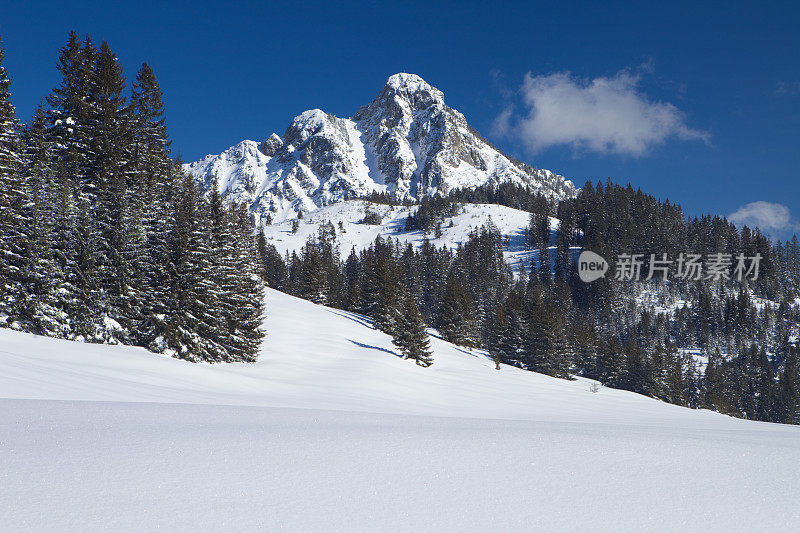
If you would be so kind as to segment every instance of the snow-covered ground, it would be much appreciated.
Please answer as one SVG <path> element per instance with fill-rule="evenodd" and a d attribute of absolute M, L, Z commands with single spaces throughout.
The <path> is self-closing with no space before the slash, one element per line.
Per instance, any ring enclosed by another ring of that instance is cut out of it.
<path fill-rule="evenodd" d="M 297 232 L 292 234 L 293 221 L 289 220 L 264 227 L 265 235 L 281 254 L 300 250 L 310 237 L 316 236 L 321 225 L 330 222 L 335 226 L 337 242 L 342 258 L 346 258 L 352 248 L 359 251 L 371 245 L 379 235 L 384 239 L 390 238 L 419 247 L 426 237 L 438 248 L 445 246 L 452 249 L 467 241 L 470 232 L 492 222 L 504 237 L 504 258 L 516 272 L 523 264 L 527 268 L 537 260 L 538 251 L 529 249 L 524 242 L 524 233 L 530 222 L 530 213 L 497 204 L 463 204 L 463 212 L 443 222 L 441 237 L 436 238 L 432 231 L 426 235 L 421 231 L 405 231 L 406 218 L 417 210 L 417 206 L 391 206 L 373 203 L 362 200 L 352 200 L 334 204 L 315 210 L 301 219 Z M 381 224 L 373 225 L 361 223 L 367 210 L 377 214 L 381 217 Z M 556 231 L 558 227 L 558 219 L 550 218 L 551 233 L 550 240 L 554 251 Z"/>
<path fill-rule="evenodd" d="M 192 364 L 133 348 L 78 344 L 0 329 L 0 530 L 190 530 L 387 531 L 672 530 L 796 530 L 800 524 L 800 428 L 738 420 L 706 411 L 691 411 L 630 393 L 603 388 L 593 394 L 588 380 L 564 381 L 508 367 L 498 371 L 479 351 L 470 352 L 433 338 L 435 364 L 426 370 L 396 356 L 389 338 L 359 316 L 319 306 L 270 290 L 268 296 L 267 338 L 258 363 L 223 365 Z"/>

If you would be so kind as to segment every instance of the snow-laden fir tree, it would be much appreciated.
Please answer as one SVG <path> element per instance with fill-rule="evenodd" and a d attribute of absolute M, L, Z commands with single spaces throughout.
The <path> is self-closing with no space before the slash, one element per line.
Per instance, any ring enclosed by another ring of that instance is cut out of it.
<path fill-rule="evenodd" d="M 276 248 L 273 244 L 267 243 L 263 232 L 259 231 L 257 237 L 257 254 L 259 262 L 260 274 L 265 283 L 270 287 L 279 290 L 287 291 L 287 272 L 286 265 Z"/>
<path fill-rule="evenodd" d="M 218 307 L 213 313 L 216 319 L 215 329 L 209 336 L 224 350 L 217 354 L 224 362 L 255 361 L 263 334 L 260 329 L 263 318 L 262 285 L 255 268 L 255 255 L 250 225 L 246 213 L 242 213 L 234 206 L 226 209 L 215 189 L 210 196 L 209 204 L 211 277 L 216 286 L 216 297 L 214 301 Z"/>
<path fill-rule="evenodd" d="M 65 271 L 62 260 L 65 243 L 59 243 L 58 239 L 62 237 L 59 232 L 61 221 L 58 206 L 63 192 L 54 175 L 52 147 L 48 139 L 46 117 L 43 107 L 39 105 L 32 121 L 23 131 L 24 155 L 23 173 L 25 184 L 25 192 L 28 199 L 25 219 L 28 237 L 27 274 L 23 299 L 19 303 L 19 308 L 33 332 L 44 335 L 60 337 L 69 334 L 69 321 L 64 307 L 58 296 L 60 289 L 66 289 Z"/>
<path fill-rule="evenodd" d="M 510 359 L 510 355 L 507 345 L 506 340 L 509 336 L 509 323 L 504 309 L 502 305 L 497 305 L 494 315 L 491 320 L 488 330 L 487 350 L 491 354 L 497 370 L 500 370 L 500 364 L 505 363 Z"/>
<path fill-rule="evenodd" d="M 390 238 L 387 242 L 378 237 L 375 243 L 372 258 L 371 267 L 366 273 L 365 285 L 366 289 L 363 293 L 366 313 L 373 318 L 378 329 L 390 334 L 394 332 L 396 311 L 399 300 L 400 290 L 398 269 L 394 256 L 395 249 Z"/>
<path fill-rule="evenodd" d="M 117 342 L 129 342 L 128 336 L 136 327 L 141 314 L 141 294 L 134 288 L 143 246 L 141 241 L 140 198 L 134 195 L 131 167 L 131 146 L 132 140 L 131 115 L 124 94 L 126 83 L 119 61 L 107 42 L 103 41 L 98 53 L 89 93 L 90 103 L 87 126 L 90 133 L 91 162 L 86 187 L 93 223 L 97 233 L 97 271 L 101 292 L 101 301 L 106 340 Z"/>
<path fill-rule="evenodd" d="M 148 345 L 158 338 L 164 338 L 163 321 L 159 320 L 167 311 L 168 289 L 172 284 L 171 278 L 174 274 L 174 269 L 167 268 L 171 256 L 170 241 L 176 229 L 175 204 L 177 171 L 170 157 L 169 147 L 171 143 L 167 134 L 165 113 L 161 90 L 153 71 L 146 62 L 141 68 L 133 84 L 129 112 L 131 116 L 131 189 L 129 193 L 134 200 L 134 206 L 140 220 L 139 231 L 135 235 L 137 248 L 144 248 L 136 263 L 136 274 L 137 286 L 133 288 L 138 294 L 143 317 L 134 333 L 135 343 Z"/>
<path fill-rule="evenodd" d="M 314 238 L 310 238 L 302 250 L 301 293 L 303 297 L 315 303 L 323 305 L 327 305 L 329 288 L 328 281 L 328 272 L 323 258 L 322 243 Z"/>
<path fill-rule="evenodd" d="M 176 192 L 175 231 L 170 234 L 170 255 L 168 267 L 171 271 L 164 315 L 156 318 L 161 322 L 156 328 L 165 334 L 154 340 L 153 347 L 159 351 L 167 351 L 180 358 L 192 361 L 225 361 L 225 349 L 214 340 L 219 323 L 216 313 L 219 309 L 219 288 L 210 271 L 212 263 L 208 214 L 192 180 L 185 176 L 181 181 Z"/>
<path fill-rule="evenodd" d="M 10 85 L 11 81 L 9 74 L 3 63 L 5 58 L 5 52 L 0 42 L 0 322 L 17 327 L 23 327 L 17 323 L 20 319 L 20 301 L 23 297 L 24 285 L 27 269 L 26 258 L 29 236 L 26 231 L 29 221 L 24 219 L 28 201 L 21 173 L 19 126 L 11 99 Z"/>
<path fill-rule="evenodd" d="M 424 320 L 416 302 L 412 295 L 405 295 L 395 314 L 395 324 L 393 336 L 393 342 L 400 350 L 405 359 L 412 359 L 420 366 L 427 367 L 433 364 L 433 359 L 430 349 L 430 345 Z"/>
<path fill-rule="evenodd" d="M 47 134 L 52 156 L 52 164 L 58 196 L 55 210 L 54 253 L 63 277 L 57 291 L 60 306 L 66 314 L 69 325 L 68 338 L 95 341 L 102 341 L 100 284 L 97 274 L 97 260 L 98 238 L 93 213 L 95 187 L 89 182 L 90 164 L 93 158 L 89 128 L 91 100 L 90 96 L 93 80 L 97 51 L 89 36 L 81 44 L 75 32 L 70 32 L 68 42 L 59 52 L 58 69 L 62 80 L 47 99 Z"/>
<path fill-rule="evenodd" d="M 264 318 L 264 285 L 257 271 L 257 247 L 253 232 L 254 223 L 247 210 L 246 205 L 231 206 L 231 222 L 235 239 L 235 246 L 232 260 L 237 269 L 234 278 L 235 292 L 227 296 L 225 301 L 232 309 L 228 324 L 231 338 L 230 361 L 254 362 L 266 333 L 262 329 Z"/>

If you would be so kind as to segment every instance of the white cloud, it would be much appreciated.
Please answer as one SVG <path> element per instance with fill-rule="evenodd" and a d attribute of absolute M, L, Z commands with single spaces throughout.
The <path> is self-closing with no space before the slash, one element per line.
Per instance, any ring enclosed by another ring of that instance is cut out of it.
<path fill-rule="evenodd" d="M 534 152 L 556 145 L 568 145 L 576 150 L 641 156 L 653 146 L 664 142 L 670 138 L 709 141 L 710 135 L 706 132 L 690 128 L 685 124 L 685 114 L 672 104 L 652 101 L 639 90 L 641 75 L 625 70 L 612 77 L 600 77 L 590 80 L 577 78 L 566 72 L 535 76 L 528 72 L 520 92 L 529 113 L 516 118 L 508 109 L 495 121 L 495 131 L 517 136 Z"/>
<path fill-rule="evenodd" d="M 800 223 L 792 217 L 790 209 L 785 205 L 763 201 L 756 201 L 742 206 L 728 216 L 728 220 L 740 227 L 746 225 L 751 228 L 757 227 L 763 232 L 775 237 L 787 236 L 800 229 Z"/>

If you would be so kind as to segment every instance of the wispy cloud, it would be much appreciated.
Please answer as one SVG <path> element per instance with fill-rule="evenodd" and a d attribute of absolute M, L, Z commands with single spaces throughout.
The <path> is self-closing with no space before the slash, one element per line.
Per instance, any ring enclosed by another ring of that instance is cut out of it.
<path fill-rule="evenodd" d="M 788 82 L 783 81 L 779 81 L 776 85 L 775 92 L 776 95 L 785 96 L 795 96 L 800 95 L 800 81 Z"/>
<path fill-rule="evenodd" d="M 513 106 L 509 106 L 497 116 L 493 123 L 492 129 L 492 133 L 494 136 L 503 137 L 509 135 L 512 128 L 511 121 L 514 111 Z"/>
<path fill-rule="evenodd" d="M 493 84 L 495 88 L 505 99 L 509 99 L 513 96 L 514 92 L 506 81 L 505 75 L 498 69 L 492 69 L 489 73 Z"/>
<path fill-rule="evenodd" d="M 496 134 L 518 137 L 534 153 L 555 145 L 567 145 L 579 152 L 590 152 L 643 156 L 653 146 L 663 143 L 671 138 L 709 142 L 710 133 L 686 126 L 685 114 L 671 103 L 653 101 L 640 90 L 641 77 L 652 70 L 652 64 L 647 64 L 635 72 L 624 70 L 611 77 L 600 77 L 589 80 L 576 77 L 566 71 L 545 75 L 527 74 L 520 90 L 525 112 L 518 115 L 509 107 L 495 120 L 494 129 Z"/>
<path fill-rule="evenodd" d="M 743 205 L 726 218 L 738 226 L 758 227 L 763 232 L 775 238 L 785 238 L 800 230 L 800 224 L 792 215 L 789 208 L 782 204 L 758 201 Z"/>

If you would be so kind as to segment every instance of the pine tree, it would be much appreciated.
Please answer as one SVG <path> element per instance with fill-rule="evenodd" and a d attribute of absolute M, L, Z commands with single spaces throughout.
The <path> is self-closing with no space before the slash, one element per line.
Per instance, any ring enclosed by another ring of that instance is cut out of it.
<path fill-rule="evenodd" d="M 452 269 L 448 276 L 442 299 L 442 304 L 439 321 L 440 329 L 445 340 L 460 345 L 472 347 L 478 345 L 478 334 L 473 301 L 461 282 L 461 276 L 457 269 Z"/>
<path fill-rule="evenodd" d="M 614 387 L 622 385 L 624 377 L 625 357 L 622 350 L 616 341 L 612 339 L 604 343 L 601 347 L 598 359 L 598 366 L 600 373 L 600 377 L 603 383 L 609 386 Z"/>
<path fill-rule="evenodd" d="M 74 256 L 74 270 L 70 274 L 71 284 L 74 288 L 75 298 L 70 300 L 68 311 L 72 326 L 72 334 L 76 339 L 88 342 L 102 342 L 107 339 L 105 332 L 100 328 L 101 316 L 101 296 L 99 278 L 97 271 L 97 242 L 96 235 L 93 229 L 90 206 L 86 197 L 79 196 L 76 200 L 72 249 Z"/>
<path fill-rule="evenodd" d="M 45 112 L 40 104 L 30 125 L 24 130 L 24 170 L 25 194 L 28 199 L 26 213 L 28 239 L 25 296 L 19 303 L 20 311 L 35 333 L 58 337 L 67 336 L 69 326 L 64 312 L 60 309 L 58 296 L 60 290 L 65 284 L 64 272 L 56 258 L 58 221 L 57 212 L 57 203 L 59 192 L 51 164 L 52 160 L 51 147 L 47 139 L 47 130 Z"/>
<path fill-rule="evenodd" d="M 50 220 L 52 227 L 50 245 L 54 269 L 56 273 L 52 279 L 52 288 L 54 295 L 54 304 L 58 313 L 59 321 L 62 325 L 60 336 L 67 338 L 73 338 L 76 326 L 73 321 L 79 297 L 78 288 L 76 284 L 78 271 L 77 254 L 77 231 L 76 224 L 77 206 L 73 192 L 74 188 L 71 180 L 67 178 L 64 174 L 54 170 L 52 197 L 52 209 L 50 215 Z M 56 159 L 54 155 L 51 159 L 52 164 L 56 165 Z M 48 146 L 53 146 L 48 139 Z"/>
<path fill-rule="evenodd" d="M 434 363 L 430 349 L 430 345 L 424 321 L 416 302 L 412 296 L 406 295 L 403 299 L 401 305 L 396 314 L 396 326 L 393 335 L 393 342 L 401 351 L 405 359 L 412 359 L 420 366 L 427 367 Z"/>
<path fill-rule="evenodd" d="M 509 322 L 502 305 L 498 305 L 494 315 L 490 322 L 487 346 L 488 351 L 492 356 L 498 371 L 500 368 L 500 364 L 505 363 L 509 355 L 506 341 L 509 335 Z"/>
<path fill-rule="evenodd" d="M 512 289 L 507 296 L 503 304 L 503 311 L 509 323 L 504 335 L 499 339 L 500 344 L 500 348 L 505 355 L 505 360 L 508 364 L 512 364 L 518 366 L 524 366 L 524 358 L 523 354 L 527 337 L 528 327 L 528 316 L 524 304 L 523 290 L 520 285 Z"/>
<path fill-rule="evenodd" d="M 26 219 L 27 198 L 21 173 L 21 148 L 19 134 L 19 125 L 16 118 L 14 106 L 11 102 L 10 77 L 4 65 L 5 52 L 0 42 L 0 324 L 4 321 L 17 327 L 25 327 L 16 323 L 19 319 L 19 305 L 24 297 L 25 279 L 28 275 L 26 258 L 29 239 L 28 226 L 30 221 Z"/>
<path fill-rule="evenodd" d="M 685 406 L 686 402 L 685 392 L 686 388 L 684 367 L 684 363 L 675 346 L 670 344 L 666 347 L 665 354 L 666 370 L 667 380 L 666 382 L 667 400 L 672 403 Z"/>
<path fill-rule="evenodd" d="M 141 315 L 141 301 L 133 286 L 138 267 L 136 263 L 141 253 L 140 209 L 131 190 L 131 157 L 130 150 L 132 135 L 130 112 L 123 94 L 126 84 L 121 65 L 106 41 L 103 41 L 98 53 L 89 91 L 90 105 L 87 123 L 91 136 L 90 148 L 92 156 L 85 188 L 98 238 L 97 259 L 97 270 L 105 315 L 110 319 L 103 322 L 110 325 L 106 333 L 109 341 L 128 342 L 128 335 Z"/>
<path fill-rule="evenodd" d="M 552 341 L 551 330 L 552 326 L 549 314 L 545 308 L 540 293 L 536 292 L 530 302 L 527 321 L 528 329 L 525 339 L 525 352 L 523 360 L 526 369 L 546 374 L 550 374 L 551 339 Z"/>
<path fill-rule="evenodd" d="M 98 330 L 100 319 L 100 298 L 96 267 L 97 234 L 94 228 L 91 201 L 87 194 L 90 162 L 93 156 L 90 144 L 91 134 L 89 127 L 90 94 L 97 52 L 88 36 L 82 45 L 74 32 L 70 32 L 68 42 L 60 51 L 58 69 L 62 77 L 60 84 L 47 99 L 49 105 L 47 141 L 54 149 L 51 165 L 54 170 L 57 195 L 54 217 L 54 253 L 62 278 L 57 289 L 59 307 L 66 315 L 69 325 L 68 337 L 92 341 L 103 340 Z"/>
<path fill-rule="evenodd" d="M 574 228 L 574 224 L 571 211 L 567 211 L 562 216 L 556 239 L 556 251 L 554 269 L 556 279 L 567 281 L 569 278 L 571 268 L 570 247 L 572 243 Z"/>
<path fill-rule="evenodd" d="M 131 122 L 132 147 L 130 151 L 131 162 L 128 175 L 130 179 L 129 196 L 135 200 L 130 212 L 139 214 L 141 222 L 135 243 L 144 249 L 136 264 L 137 268 L 134 274 L 143 319 L 134 335 L 137 343 L 148 345 L 165 333 L 158 325 L 158 318 L 166 313 L 167 288 L 173 283 L 168 278 L 175 270 L 164 266 L 169 264 L 171 255 L 170 244 L 171 236 L 176 230 L 175 214 L 177 207 L 175 200 L 179 170 L 181 166 L 180 159 L 173 164 L 169 152 L 170 141 L 167 133 L 162 93 L 152 69 L 145 63 L 140 70 L 132 87 L 131 102 L 128 111 Z"/>
<path fill-rule="evenodd" d="M 287 270 L 286 265 L 274 245 L 267 243 L 263 232 L 259 230 L 257 240 L 257 249 L 261 270 L 261 276 L 264 281 L 269 287 L 280 290 L 289 290 L 286 286 L 287 282 Z"/>
<path fill-rule="evenodd" d="M 538 277 L 542 284 L 549 284 L 551 277 L 551 261 L 547 240 L 542 240 L 539 245 L 538 256 Z"/>
<path fill-rule="evenodd" d="M 329 295 L 328 270 L 325 264 L 321 248 L 321 244 L 311 237 L 307 242 L 302 252 L 302 267 L 300 293 L 302 297 L 321 305 L 327 305 L 329 302 Z"/>
<path fill-rule="evenodd" d="M 242 217 L 235 206 L 225 209 L 219 196 L 214 188 L 209 203 L 210 243 L 210 276 L 218 291 L 214 300 L 217 305 L 215 328 L 211 331 L 210 340 L 225 349 L 220 354 L 226 362 L 252 362 L 256 360 L 258 349 L 263 336 L 261 325 L 263 318 L 263 286 L 255 270 L 251 226 L 246 216 Z"/>
<path fill-rule="evenodd" d="M 573 351 L 572 346 L 567 334 L 566 321 L 561 317 L 552 313 L 550 323 L 550 358 L 548 374 L 564 379 L 571 379 L 570 371 L 572 367 L 572 362 Z"/>
<path fill-rule="evenodd" d="M 208 208 L 208 263 L 206 267 L 213 293 L 213 306 L 208 312 L 214 320 L 209 320 L 209 328 L 205 336 L 221 348 L 216 355 L 221 361 L 227 361 L 234 357 L 233 338 L 233 315 L 235 308 L 240 302 L 237 301 L 236 269 L 238 265 L 235 261 L 235 239 L 229 219 L 221 198 L 216 188 L 211 188 L 207 206 L 202 205 L 200 209 Z"/>
<path fill-rule="evenodd" d="M 344 266 L 345 292 L 344 308 L 355 313 L 359 310 L 362 299 L 363 278 L 362 273 L 362 266 L 353 246 Z"/>
<path fill-rule="evenodd" d="M 599 379 L 598 364 L 598 357 L 599 341 L 594 325 L 587 321 L 585 322 L 579 322 L 573 329 L 573 339 L 575 347 L 576 366 L 579 374 L 594 379 Z"/>
<path fill-rule="evenodd" d="M 379 236 L 374 245 L 374 254 L 372 268 L 367 272 L 368 278 L 366 282 L 368 289 L 364 294 L 368 314 L 373 318 L 378 329 L 390 334 L 394 333 L 396 310 L 399 300 L 400 282 L 396 262 L 394 258 L 394 250 L 390 240 L 385 243 Z"/>
<path fill-rule="evenodd" d="M 791 240 L 787 247 L 787 252 L 788 260 L 787 262 L 789 271 L 790 279 L 794 280 L 794 284 L 800 284 L 800 244 L 798 244 L 798 240 L 796 235 L 793 235 Z"/>
<path fill-rule="evenodd" d="M 56 170 L 62 182 L 69 182 L 75 187 L 82 187 L 87 176 L 90 157 L 90 140 L 91 134 L 88 130 L 91 86 L 97 52 L 89 37 L 81 44 L 73 30 L 69 35 L 68 42 L 59 52 L 58 69 L 62 78 L 60 83 L 47 98 L 48 105 L 49 141 L 58 148 Z"/>
<path fill-rule="evenodd" d="M 153 69 L 145 62 L 140 69 L 133 85 L 129 113 L 131 117 L 131 136 L 133 141 L 131 174 L 136 193 L 148 198 L 157 196 L 162 180 L 173 170 L 169 156 L 171 144 L 167 132 L 162 92 Z"/>
<path fill-rule="evenodd" d="M 626 366 L 624 382 L 627 389 L 639 393 L 643 393 L 647 390 L 648 374 L 648 367 L 646 355 L 642 347 L 638 336 L 634 334 L 629 337 L 624 347 Z"/>
<path fill-rule="evenodd" d="M 176 357 L 192 361 L 224 361 L 228 356 L 225 348 L 213 340 L 219 327 L 219 300 L 220 290 L 213 276 L 213 266 L 208 215 L 191 178 L 183 177 L 176 193 L 175 229 L 170 235 L 169 284 L 165 292 L 164 313 L 153 317 L 156 322 L 154 330 L 160 333 L 150 345 L 151 349 L 169 353 Z"/>

